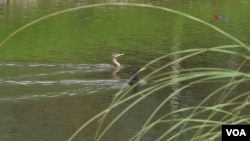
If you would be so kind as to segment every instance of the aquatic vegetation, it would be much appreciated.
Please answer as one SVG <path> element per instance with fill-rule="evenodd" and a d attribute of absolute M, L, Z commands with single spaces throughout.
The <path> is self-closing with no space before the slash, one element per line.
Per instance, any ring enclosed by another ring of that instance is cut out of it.
<path fill-rule="evenodd" d="M 250 122 L 246 115 L 241 115 L 240 111 L 244 110 L 249 104 L 249 92 L 243 92 L 232 98 L 231 99 L 231 94 L 236 87 L 249 81 L 250 75 L 246 73 L 236 70 L 232 70 L 217 68 L 194 68 L 181 70 L 179 76 L 175 78 L 171 78 L 170 72 L 162 73 L 160 70 L 166 68 L 179 61 L 184 60 L 199 54 L 209 51 L 228 53 L 241 56 L 242 55 L 235 52 L 231 52 L 227 50 L 233 47 L 241 47 L 237 45 L 233 46 L 227 45 L 229 46 L 218 47 L 214 47 L 209 50 L 204 49 L 188 50 L 173 53 L 162 57 L 161 59 L 176 54 L 180 54 L 184 56 L 172 62 L 171 62 L 149 74 L 145 77 L 143 79 L 150 82 L 154 82 L 154 84 L 132 95 L 129 94 L 133 87 L 127 90 L 122 89 L 116 96 L 110 106 L 104 111 L 95 116 L 88 122 L 94 121 L 99 118 L 101 118 L 103 123 L 103 117 L 105 117 L 114 109 L 126 102 L 130 101 L 133 102 L 122 111 L 112 120 L 105 126 L 103 130 L 97 133 L 96 140 L 100 140 L 109 129 L 130 110 L 135 107 L 141 102 L 148 97 L 155 94 L 163 88 L 170 87 L 178 83 L 184 83 L 188 81 L 188 83 L 179 87 L 173 92 L 166 95 L 166 97 L 151 114 L 136 135 L 129 140 L 140 140 L 157 125 L 176 123 L 171 127 L 167 128 L 156 140 L 168 139 L 169 140 L 176 140 L 187 133 L 194 132 L 192 138 L 187 140 L 214 140 L 220 138 L 220 130 L 221 124 L 245 124 Z M 196 106 L 192 107 L 181 108 L 170 112 L 158 117 L 157 113 L 168 103 L 172 101 L 174 97 L 188 89 L 198 84 L 205 83 L 209 83 L 210 81 L 225 80 L 226 78 L 227 82 L 215 89 Z M 220 97 L 219 102 L 212 106 L 207 106 L 206 103 L 214 97 Z M 187 117 L 173 119 L 172 116 L 185 113 L 185 111 L 189 113 Z M 203 118 L 197 118 L 197 115 L 208 114 Z M 90 123 L 86 122 L 79 130 L 80 131 Z M 216 116 L 221 116 L 219 121 L 213 120 Z M 148 67 L 154 62 L 158 60 L 156 59 L 146 65 Z M 191 54 L 183 55 L 187 52 Z M 229 107 L 234 107 L 232 111 Z M 179 131 L 176 134 L 176 129 Z M 241 101 L 243 97 L 244 101 Z"/>
<path fill-rule="evenodd" d="M 113 100 L 107 108 L 82 125 L 80 127 L 68 140 L 72 141 L 80 132 L 84 132 L 91 123 L 98 121 L 99 125 L 94 140 L 98 141 L 102 139 L 107 132 L 127 113 L 151 96 L 161 93 L 161 90 L 168 87 L 174 91 L 165 92 L 162 97 L 164 97 L 153 110 L 136 133 L 129 140 L 137 141 L 141 140 L 157 127 L 162 129 L 160 133 L 156 136 L 154 140 L 159 141 L 164 139 L 167 140 L 180 140 L 184 139 L 192 141 L 203 140 L 218 140 L 220 137 L 220 128 L 222 124 L 250 124 L 249 115 L 240 113 L 243 111 L 249 106 L 250 96 L 248 91 L 237 91 L 236 88 L 249 84 L 250 74 L 241 70 L 250 56 L 239 53 L 235 49 L 242 49 L 249 53 L 250 48 L 245 44 L 236 38 L 213 25 L 202 20 L 181 12 L 167 8 L 150 5 L 130 3 L 107 3 L 103 4 L 96 4 L 73 8 L 53 13 L 32 22 L 22 27 L 11 34 L 4 40 L 0 43 L 0 47 L 19 32 L 32 25 L 50 17 L 72 11 L 87 8 L 105 6 L 132 6 L 158 9 L 180 15 L 207 26 L 235 42 L 235 45 L 225 45 L 206 48 L 198 48 L 172 52 L 155 59 L 148 63 L 144 67 L 149 68 L 154 64 L 165 59 L 174 58 L 173 60 L 158 68 L 146 75 L 143 80 L 152 83 L 134 94 L 132 91 L 138 85 L 134 85 L 129 88 L 123 88 L 116 94 L 114 94 Z M 212 67 L 178 68 L 178 64 L 183 63 L 190 59 L 200 56 L 206 53 L 217 53 L 230 56 L 235 56 L 241 60 L 236 69 Z M 187 93 L 188 90 L 203 84 L 210 84 L 212 83 L 216 83 L 217 87 L 209 90 L 209 94 L 202 98 L 195 106 L 185 107 L 174 107 L 163 115 L 158 115 L 159 111 L 163 110 L 166 105 L 176 106 L 179 101 L 178 99 L 179 95 Z M 129 102 L 116 116 L 111 119 L 107 120 L 109 115 L 116 109 Z M 206 104 L 212 99 L 217 99 L 213 106 Z M 177 69 L 173 71 L 165 71 L 172 67 Z M 185 134 L 191 135 L 191 138 L 185 138 Z M 234 94 L 236 90 L 237 94 Z"/>
<path fill-rule="evenodd" d="M 106 109 L 95 116 L 79 128 L 68 140 L 72 140 L 91 123 L 99 119 L 99 126 L 94 140 L 98 141 L 102 139 L 105 134 L 111 129 L 114 124 L 120 120 L 127 113 L 145 99 L 155 94 L 164 88 L 176 86 L 173 92 L 166 93 L 165 99 L 156 107 L 144 123 L 141 128 L 130 140 L 140 141 L 150 132 L 156 127 L 162 125 L 173 125 L 171 126 L 166 126 L 165 130 L 154 140 L 158 141 L 165 139 L 166 140 L 179 140 L 186 134 L 191 134 L 191 138 L 185 139 L 190 140 L 216 140 L 220 139 L 220 129 L 222 124 L 243 124 L 250 123 L 248 116 L 250 115 L 240 114 L 249 104 L 250 96 L 248 91 L 244 92 L 240 92 L 233 96 L 232 95 L 236 88 L 249 82 L 250 76 L 248 73 L 241 71 L 241 69 L 249 58 L 249 56 L 233 51 L 237 48 L 242 48 L 249 52 L 249 46 L 248 46 L 236 38 L 216 27 L 200 19 L 191 16 L 184 13 L 167 8 L 141 4 L 119 3 L 112 4 L 105 4 L 93 5 L 95 6 L 118 5 L 129 6 L 133 6 L 153 8 L 170 12 L 180 15 L 208 26 L 227 37 L 236 42 L 236 45 L 228 45 L 212 47 L 208 49 L 200 48 L 183 50 L 170 53 L 153 60 L 143 67 L 149 67 L 153 64 L 163 59 L 169 58 L 178 55 L 179 57 L 148 74 L 143 79 L 153 84 L 148 87 L 143 89 L 131 95 L 130 94 L 135 85 L 128 89 L 122 89 L 115 95 L 112 103 Z M 180 69 L 175 75 L 168 71 L 163 71 L 171 66 L 187 60 L 194 57 L 208 52 L 224 54 L 232 56 L 237 56 L 243 60 L 235 70 L 231 69 L 226 69 L 214 67 L 203 67 Z M 171 103 L 181 93 L 185 93 L 185 91 L 200 84 L 212 83 L 213 82 L 219 82 L 217 89 L 213 89 L 210 93 L 195 106 L 192 107 L 178 108 L 159 117 L 157 113 L 164 108 L 167 103 Z M 126 107 L 113 119 L 105 121 L 106 118 L 113 110 L 126 102 L 130 102 L 130 104 Z M 207 105 L 208 101 L 216 97 L 220 97 L 214 105 Z M 171 117 L 174 115 L 180 115 L 184 113 L 189 113 L 187 116 L 176 118 Z"/>

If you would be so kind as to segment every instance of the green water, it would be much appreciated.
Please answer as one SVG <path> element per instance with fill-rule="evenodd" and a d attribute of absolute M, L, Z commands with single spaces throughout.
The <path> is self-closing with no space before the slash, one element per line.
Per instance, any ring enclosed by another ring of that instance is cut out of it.
<path fill-rule="evenodd" d="M 232 45 L 237 43 L 206 26 L 178 15 L 157 9 L 131 6 L 103 6 L 81 9 L 57 15 L 43 20 L 20 31 L 0 46 L 0 112 L 1 116 L 0 125 L 0 140 L 9 141 L 49 141 L 66 140 L 86 121 L 108 106 L 116 92 L 125 85 L 129 78 L 133 69 L 144 65 L 153 59 L 165 54 L 186 49 L 199 48 L 208 48 L 221 45 Z M 201 19 L 222 29 L 248 45 L 250 45 L 250 13 L 250 0 L 213 0 L 191 1 L 174 0 L 162 1 L 155 1 L 136 1 L 140 3 L 161 6 L 181 11 Z M 0 43 L 19 28 L 37 19 L 57 11 L 75 7 L 104 2 L 91 0 L 87 1 L 72 1 L 38 0 L 34 1 L 26 0 L 2 0 L 0 4 Z M 150 114 L 155 109 L 165 96 L 178 88 L 174 86 L 171 88 L 167 88 L 146 99 L 122 118 L 102 139 L 106 141 L 125 141 L 135 134 Z M 169 70 L 176 72 L 182 68 L 205 67 L 215 67 L 231 69 L 236 69 L 243 60 L 234 56 L 211 53 L 207 53 L 187 60 L 180 64 L 173 65 Z M 173 100 L 175 104 L 168 103 L 162 113 L 173 111 L 181 107 L 195 106 L 210 92 L 221 85 L 221 81 L 209 84 L 199 84 L 179 95 Z M 94 64 L 111 63 L 111 56 L 113 52 L 125 53 L 119 60 L 123 67 L 116 75 L 113 70 L 102 70 L 90 68 Z M 96 122 L 85 131 L 79 134 L 75 140 L 93 140 L 96 130 Z M 154 140 L 166 130 L 165 125 L 156 128 L 142 139 L 148 141 Z M 141 77 L 172 60 L 178 59 L 179 55 L 174 58 L 169 58 L 156 63 L 141 74 Z M 124 104 L 110 115 L 110 120 L 129 104 Z M 247 86 L 241 86 L 233 93 L 235 94 L 249 90 Z M 214 20 L 214 14 L 225 15 L 225 20 Z M 190 113 L 184 113 L 179 115 L 173 115 L 173 118 L 185 117 Z M 241 70 L 246 71 L 250 70 L 248 61 Z M 192 137 L 192 133 L 181 136 L 180 140 Z M 237 52 L 248 55 L 249 52 L 240 48 Z M 209 105 L 213 105 L 217 99 L 210 101 Z M 149 82 L 141 88 L 151 84 Z"/>

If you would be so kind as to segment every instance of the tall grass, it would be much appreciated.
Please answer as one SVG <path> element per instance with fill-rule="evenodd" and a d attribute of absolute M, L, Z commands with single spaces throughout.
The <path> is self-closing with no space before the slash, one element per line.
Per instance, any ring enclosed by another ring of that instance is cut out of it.
<path fill-rule="evenodd" d="M 240 93 L 236 96 L 232 98 L 231 93 L 240 85 L 249 81 L 250 75 L 240 71 L 250 57 L 231 50 L 238 48 L 244 48 L 248 53 L 249 49 L 248 46 L 236 38 L 216 27 L 202 20 L 181 12 L 166 8 L 156 6 L 141 4 L 114 3 L 112 4 L 106 4 L 94 5 L 96 6 L 117 5 L 128 6 L 132 6 L 152 8 L 174 13 L 198 22 L 209 27 L 236 42 L 236 45 L 228 45 L 213 47 L 206 49 L 202 48 L 198 49 L 191 49 L 170 53 L 153 60 L 143 67 L 148 67 L 157 62 L 166 58 L 177 55 L 182 56 L 158 68 L 143 78 L 146 82 L 152 82 L 153 84 L 148 87 L 141 90 L 132 95 L 128 95 L 136 86 L 121 89 L 115 96 L 111 104 L 102 112 L 101 112 L 84 124 L 67 140 L 71 141 L 92 122 L 98 119 L 100 123 L 94 139 L 96 141 L 102 140 L 104 136 L 113 126 L 117 122 L 127 113 L 141 102 L 148 97 L 157 93 L 158 91 L 176 84 L 183 83 L 178 89 L 168 94 L 164 100 L 157 106 L 134 136 L 130 138 L 130 141 L 136 141 L 143 140 L 143 137 L 147 135 L 156 125 L 175 123 L 172 127 L 167 128 L 158 137 L 155 141 L 168 140 L 182 140 L 180 139 L 185 133 L 190 133 L 190 140 L 196 141 L 205 140 L 215 140 L 220 138 L 220 128 L 221 124 L 233 124 L 250 123 L 249 115 L 244 115 L 239 112 L 243 110 L 249 105 L 250 97 L 249 92 Z M 212 52 L 236 56 L 243 60 L 239 65 L 239 67 L 235 70 L 216 68 L 198 68 L 181 69 L 177 77 L 171 77 L 171 72 L 164 72 L 165 69 L 176 63 L 181 62 L 194 57 L 208 52 Z M 164 114 L 159 118 L 157 114 L 172 98 L 186 90 L 198 84 L 206 83 L 217 80 L 228 80 L 228 82 L 220 86 L 200 101 L 200 103 L 193 107 L 182 108 Z M 132 102 L 114 118 L 105 125 L 104 126 L 105 119 L 112 110 L 129 101 Z M 184 112 L 190 112 L 189 116 L 182 118 L 172 119 L 171 115 L 183 113 Z M 220 97 L 220 99 L 213 105 L 206 106 L 210 99 L 215 97 Z M 203 114 L 207 114 L 206 118 L 198 118 Z M 179 132 L 174 132 L 177 128 Z M 221 116 L 219 119 L 215 116 Z M 246 99 L 243 102 L 242 99 Z M 233 108 L 233 110 L 227 110 Z"/>
<path fill-rule="evenodd" d="M 182 69 L 179 76 L 173 80 L 170 75 L 170 72 L 162 73 L 162 69 L 169 67 L 173 64 L 180 61 L 184 61 L 189 58 L 208 52 L 219 52 L 225 54 L 236 55 L 244 59 L 248 59 L 248 56 L 245 56 L 236 52 L 230 51 L 227 49 L 243 47 L 239 45 L 224 45 L 226 46 L 214 47 L 207 49 L 193 49 L 176 52 L 165 55 L 152 61 L 146 65 L 147 67 L 160 60 L 173 55 L 178 54 L 182 56 L 177 60 L 175 60 L 157 69 L 143 78 L 146 81 L 155 83 L 154 84 L 130 96 L 128 92 L 132 91 L 135 86 L 128 88 L 121 89 L 114 97 L 113 101 L 107 109 L 97 115 L 81 126 L 69 140 L 72 140 L 81 131 L 89 125 L 89 123 L 95 121 L 100 118 L 101 120 L 100 126 L 101 126 L 107 116 L 112 110 L 129 101 L 133 102 L 122 111 L 104 127 L 99 127 L 99 129 L 94 140 L 98 141 L 110 130 L 115 123 L 119 120 L 130 110 L 149 96 L 156 94 L 155 92 L 178 83 L 190 82 L 179 87 L 179 89 L 171 93 L 158 105 L 144 123 L 139 131 L 129 140 L 134 141 L 144 140 L 142 138 L 156 126 L 160 124 L 166 124 L 175 122 L 175 125 L 166 129 L 164 133 L 155 140 L 160 141 L 167 137 L 170 140 L 176 140 L 188 131 L 196 131 L 192 134 L 193 136 L 188 140 L 214 140 L 220 138 L 220 128 L 221 124 L 231 124 L 250 123 L 249 115 L 241 115 L 240 112 L 247 106 L 249 106 L 250 96 L 250 92 L 239 93 L 236 97 L 230 98 L 232 91 L 238 86 L 250 80 L 250 74 L 234 70 L 218 68 L 198 68 Z M 164 114 L 158 118 L 157 113 L 176 95 L 197 84 L 205 83 L 220 79 L 218 80 L 230 79 L 228 82 L 220 86 L 208 95 L 197 105 L 193 107 L 183 108 Z M 189 116 L 177 119 L 171 119 L 171 115 L 183 113 L 184 112 L 190 112 Z M 207 102 L 212 98 L 220 96 L 220 99 L 213 105 L 207 106 Z M 197 118 L 203 114 L 207 114 L 206 118 Z M 218 120 L 214 120 L 213 118 L 219 115 L 222 117 Z M 176 129 L 180 129 L 178 133 L 172 134 Z M 235 107 L 230 111 L 226 110 L 231 107 Z M 192 126 L 188 123 L 196 123 Z"/>
<path fill-rule="evenodd" d="M 105 134 L 127 113 L 145 99 L 156 94 L 161 90 L 176 85 L 178 87 L 172 93 L 166 94 L 165 99 L 161 101 L 151 114 L 146 119 L 146 120 L 139 130 L 130 139 L 130 141 L 137 141 L 141 140 L 157 126 L 160 125 L 172 125 L 167 128 L 155 139 L 156 141 L 167 140 L 181 140 L 182 136 L 188 133 L 190 137 L 189 141 L 195 141 L 216 140 L 220 138 L 220 128 L 221 124 L 233 124 L 250 123 L 249 115 L 240 113 L 250 104 L 250 92 L 245 92 L 239 93 L 232 98 L 232 94 L 239 86 L 248 82 L 250 78 L 250 74 L 241 71 L 241 69 L 249 58 L 249 56 L 233 51 L 232 50 L 236 48 L 242 48 L 249 52 L 250 50 L 249 46 L 222 30 L 211 24 L 187 14 L 168 8 L 150 5 L 131 3 L 105 3 L 103 4 L 96 4 L 73 8 L 57 12 L 43 17 L 25 25 L 12 33 L 1 42 L 0 43 L 0 47 L 4 45 L 7 41 L 20 32 L 30 26 L 50 17 L 80 9 L 104 6 L 130 6 L 150 8 L 161 10 L 179 15 L 207 26 L 235 42 L 235 45 L 227 45 L 207 48 L 189 49 L 170 53 L 155 59 L 148 63 L 143 67 L 149 67 L 157 62 L 173 56 L 178 55 L 179 57 L 156 69 L 142 79 L 152 84 L 147 87 L 131 95 L 131 91 L 138 85 L 123 88 L 115 95 L 109 107 L 102 111 L 79 127 L 79 129 L 69 137 L 68 141 L 72 141 L 75 137 L 93 122 L 99 121 L 99 126 L 96 132 L 94 139 L 96 141 L 102 140 Z M 239 65 L 239 67 L 235 70 L 212 67 L 206 68 L 203 67 L 180 69 L 178 75 L 173 78 L 171 75 L 172 72 L 164 71 L 172 65 L 178 63 L 183 62 L 194 57 L 208 52 L 224 54 L 237 57 L 243 60 Z M 177 109 L 173 111 L 163 114 L 159 118 L 158 112 L 175 97 L 186 90 L 196 86 L 199 84 L 205 84 L 218 81 L 219 80 L 225 82 L 216 88 L 195 106 Z M 121 111 L 119 113 L 116 117 L 108 121 L 106 117 L 116 108 L 127 102 L 131 103 Z M 188 116 L 172 119 L 172 115 L 184 113 L 189 113 Z M 218 100 L 212 105 L 207 104 L 213 97 L 218 97 Z M 181 83 L 183 85 L 177 85 Z"/>

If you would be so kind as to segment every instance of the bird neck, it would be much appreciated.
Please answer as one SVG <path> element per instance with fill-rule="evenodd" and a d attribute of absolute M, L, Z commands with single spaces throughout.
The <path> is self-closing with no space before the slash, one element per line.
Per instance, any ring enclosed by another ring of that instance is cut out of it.
<path fill-rule="evenodd" d="M 117 67 L 120 67 L 120 64 L 115 57 L 113 58 L 112 59 L 113 64 Z"/>

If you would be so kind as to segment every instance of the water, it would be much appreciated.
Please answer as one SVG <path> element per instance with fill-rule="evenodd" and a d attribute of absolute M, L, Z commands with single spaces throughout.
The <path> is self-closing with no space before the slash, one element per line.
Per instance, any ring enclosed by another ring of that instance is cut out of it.
<path fill-rule="evenodd" d="M 85 64 L 49 64 L 27 63 L 3 63 L 0 64 L 3 76 L 0 82 L 1 88 L 2 97 L 1 101 L 13 100 L 17 100 L 47 97 L 53 97 L 65 95 L 72 95 L 89 94 L 97 92 L 100 92 L 105 89 L 119 89 L 126 85 L 127 80 L 123 80 L 101 77 L 95 80 L 87 79 L 88 75 L 93 74 L 97 75 L 106 73 L 101 69 L 92 68 L 91 65 Z M 16 95 L 16 91 L 22 91 L 23 95 L 19 96 Z M 14 92 L 11 87 L 15 87 L 16 89 Z M 113 70 L 103 70 L 108 72 Z M 114 77 L 118 77 L 116 74 Z M 11 71 L 10 73 L 7 71 Z"/>
<path fill-rule="evenodd" d="M 85 122 L 109 106 L 116 93 L 123 87 L 128 87 L 127 82 L 131 76 L 133 69 L 141 67 L 153 59 L 170 52 L 194 48 L 207 48 L 221 45 L 236 44 L 235 42 L 206 26 L 174 14 L 154 9 L 139 7 L 113 6 L 105 6 L 78 10 L 51 17 L 30 26 L 19 32 L 0 47 L 0 112 L 1 116 L 0 125 L 0 140 L 10 141 L 57 140 L 66 140 Z M 182 11 L 204 20 L 219 27 L 249 45 L 250 25 L 250 20 L 247 16 L 249 12 L 249 1 L 245 0 L 237 1 L 170 1 L 137 1 L 141 3 L 158 5 Z M 4 40 L 8 35 L 24 25 L 41 17 L 60 10 L 100 2 L 90 0 L 84 1 L 25 0 L 21 1 L 3 0 L 0 3 L 0 41 Z M 103 140 L 125 141 L 135 134 L 150 114 L 169 93 L 179 89 L 182 83 L 177 83 L 171 87 L 162 90 L 144 100 L 130 111 L 104 136 Z M 173 79 L 179 76 L 181 69 L 197 67 L 216 67 L 236 70 L 243 60 L 234 56 L 215 53 L 206 53 L 172 65 L 169 70 Z M 183 108 L 197 105 L 212 91 L 230 80 L 222 80 L 204 84 L 198 84 L 176 95 L 158 114 L 159 118 L 162 114 Z M 126 54 L 118 59 L 122 66 L 121 70 L 107 69 L 97 69 L 91 66 L 104 63 L 111 64 L 111 55 L 114 51 Z M 93 122 L 86 130 L 78 135 L 75 140 L 92 140 L 96 132 L 97 122 Z M 174 122 L 172 125 L 165 125 L 157 126 L 142 140 L 153 141 L 166 130 L 166 126 L 175 126 Z M 140 74 L 140 78 L 151 72 L 156 68 L 181 57 L 177 55 L 158 62 L 148 68 Z M 108 121 L 114 119 L 119 112 L 130 104 L 129 102 L 117 108 L 107 117 Z M 231 96 L 248 91 L 248 82 L 235 90 Z M 187 112 L 170 115 L 173 119 L 186 117 L 191 113 Z M 224 14 L 226 20 L 214 20 L 214 14 Z M 209 106 L 214 105 L 218 100 L 218 96 L 205 103 Z M 246 72 L 250 69 L 248 60 L 241 70 Z M 192 132 L 183 135 L 179 140 L 192 137 Z M 153 82 L 148 82 L 138 88 L 142 89 L 148 87 Z M 242 48 L 235 51 L 248 55 L 247 51 Z M 248 110 L 241 112 L 249 115 Z"/>

